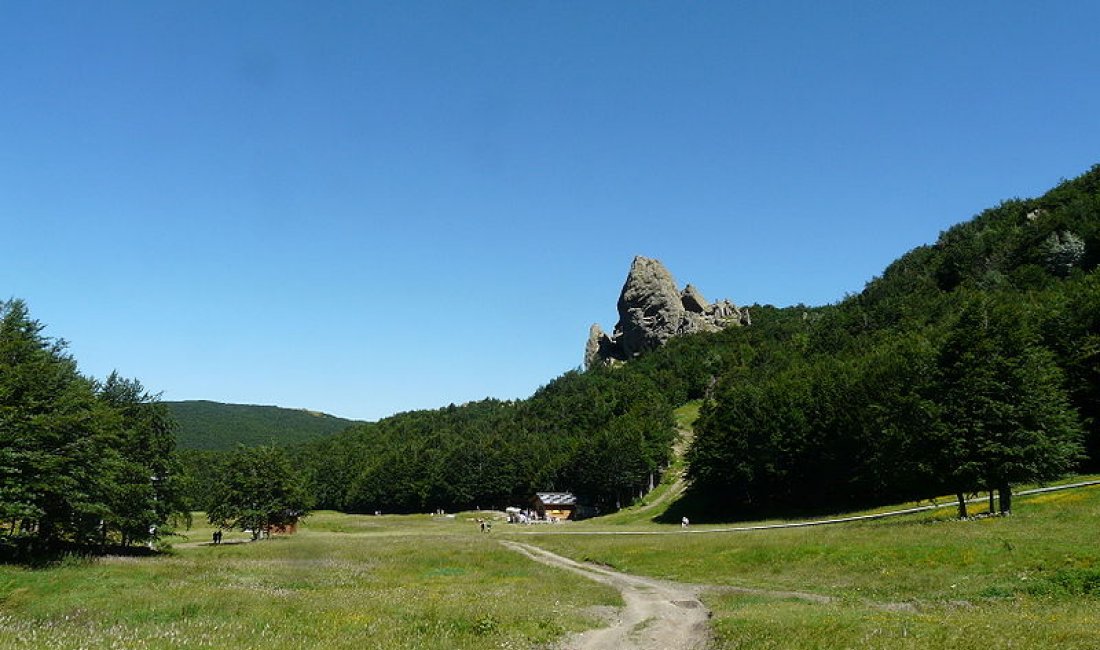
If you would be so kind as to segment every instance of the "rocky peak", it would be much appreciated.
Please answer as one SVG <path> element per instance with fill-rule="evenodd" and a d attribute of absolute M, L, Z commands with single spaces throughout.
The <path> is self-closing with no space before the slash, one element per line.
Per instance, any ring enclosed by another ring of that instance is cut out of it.
<path fill-rule="evenodd" d="M 685 312 L 675 281 L 669 271 L 657 260 L 638 256 L 634 260 L 617 303 L 619 318 L 613 338 L 618 342 L 626 358 L 634 357 L 642 351 L 660 346 L 668 339 L 675 335 Z"/>
<path fill-rule="evenodd" d="M 630 359 L 645 351 L 657 348 L 675 336 L 704 331 L 717 331 L 727 326 L 749 324 L 748 309 L 739 309 L 730 301 L 724 300 L 711 304 L 705 299 L 700 291 L 690 284 L 680 292 L 672 275 L 659 260 L 639 256 L 634 259 L 617 303 L 619 319 L 612 336 L 608 336 L 597 323 L 591 327 L 585 354 L 586 367 Z"/>

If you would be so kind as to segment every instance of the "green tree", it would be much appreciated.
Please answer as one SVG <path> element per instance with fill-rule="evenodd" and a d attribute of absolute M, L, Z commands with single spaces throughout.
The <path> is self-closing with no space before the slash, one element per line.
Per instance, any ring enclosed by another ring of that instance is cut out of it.
<path fill-rule="evenodd" d="M 98 386 L 97 397 L 110 414 L 104 417 L 106 424 L 101 435 L 109 452 L 105 459 L 107 476 L 105 501 L 110 511 L 104 522 L 104 533 L 109 528 L 117 529 L 124 545 L 136 541 L 147 541 L 163 536 L 168 530 L 165 524 L 176 516 L 187 517 L 179 483 L 180 465 L 174 453 L 176 424 L 165 405 L 159 401 L 159 395 L 148 393 L 137 379 L 126 379 L 114 372 Z"/>
<path fill-rule="evenodd" d="M 31 318 L 24 302 L 16 300 L 0 304 L 0 520 L 7 523 L 9 535 L 46 547 L 68 544 L 86 546 L 149 541 L 164 533 L 167 520 L 182 509 L 175 495 L 176 469 L 173 454 L 173 424 L 163 407 L 134 380 L 125 380 L 114 374 L 101 384 L 79 374 L 75 361 L 66 351 L 66 343 L 43 335 L 44 325 Z"/>
<path fill-rule="evenodd" d="M 307 514 L 312 501 L 302 476 L 291 463 L 285 451 L 279 447 L 265 446 L 247 448 L 240 446 L 228 457 L 223 473 L 212 487 L 212 496 L 207 508 L 209 522 L 222 528 L 250 531 L 254 539 L 275 527 L 293 524 Z"/>
<path fill-rule="evenodd" d="M 1082 468 L 1088 471 L 1100 470 L 1100 272 L 1095 271 L 1045 292 L 1043 305 L 1044 321 L 1042 325 L 1044 340 L 1056 351 L 1060 366 L 1067 375 L 1067 388 L 1071 401 L 1080 413 L 1086 429 L 1085 448 L 1087 459 Z"/>
<path fill-rule="evenodd" d="M 950 329 L 939 356 L 938 389 L 943 421 L 951 434 L 943 452 L 950 479 L 962 499 L 962 493 L 983 487 L 999 490 L 1001 513 L 1011 512 L 1011 486 L 1016 482 L 1053 479 L 1070 470 L 1079 457 L 1081 431 L 1076 412 L 1072 409 L 1062 385 L 1063 377 L 1050 352 L 1038 344 L 1038 337 L 1019 305 L 997 304 L 981 296 L 966 307 Z"/>
<path fill-rule="evenodd" d="M 0 516 L 11 524 L 12 532 L 23 532 L 47 546 L 63 541 L 82 543 L 93 537 L 107 508 L 96 497 L 100 483 L 103 454 L 96 432 L 99 426 L 92 383 L 78 373 L 75 361 L 66 353 L 64 341 L 51 339 L 43 334 L 44 325 L 30 317 L 25 302 L 14 300 L 0 304 L 0 486 Z"/>

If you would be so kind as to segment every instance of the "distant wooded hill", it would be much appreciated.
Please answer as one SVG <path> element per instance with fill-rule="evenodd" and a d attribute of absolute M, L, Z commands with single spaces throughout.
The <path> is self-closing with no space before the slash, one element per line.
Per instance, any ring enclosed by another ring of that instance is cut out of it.
<path fill-rule="evenodd" d="M 281 446 L 299 443 L 340 432 L 357 422 L 318 412 L 272 406 L 229 404 L 203 400 L 192 401 L 165 402 L 179 425 L 177 433 L 177 447 L 181 449 L 220 450 L 232 449 L 239 443 L 248 446 L 272 444 Z"/>

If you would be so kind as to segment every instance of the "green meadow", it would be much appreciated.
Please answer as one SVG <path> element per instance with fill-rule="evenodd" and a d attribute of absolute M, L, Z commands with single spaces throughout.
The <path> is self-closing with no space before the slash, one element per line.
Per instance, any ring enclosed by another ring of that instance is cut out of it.
<path fill-rule="evenodd" d="M 523 540 L 573 558 L 605 564 L 619 571 L 712 586 L 703 599 L 714 612 L 715 648 L 981 648 L 1100 648 L 1100 486 L 1021 497 L 1012 516 L 958 521 L 953 508 L 886 519 L 818 527 L 658 536 L 534 535 Z M 573 529 L 578 532 L 596 528 L 582 523 Z M 624 529 L 645 530 L 632 524 Z"/>
<path fill-rule="evenodd" d="M 1098 648 L 1100 639 L 1100 486 L 1019 497 L 1013 516 L 957 521 L 952 508 L 886 519 L 817 527 L 736 532 L 679 532 L 679 527 L 634 521 L 618 526 L 608 520 L 525 527 L 497 523 L 492 533 L 482 535 L 470 512 L 451 518 L 423 516 L 359 516 L 320 511 L 306 519 L 298 533 L 249 544 L 237 533 L 217 548 L 207 543 L 213 530 L 197 525 L 163 554 L 151 557 L 72 558 L 42 569 L 0 565 L 0 648 L 546 648 L 568 633 L 599 625 L 599 612 L 621 602 L 616 592 L 567 572 L 537 564 L 496 544 L 497 538 L 512 538 L 625 572 L 708 586 L 703 600 L 713 611 L 714 649 L 751 648 Z M 629 531 L 672 533 L 656 535 L 564 535 L 559 533 Z"/>
<path fill-rule="evenodd" d="M 244 536 L 228 534 L 220 547 L 209 546 L 210 528 L 195 528 L 163 556 L 141 558 L 73 559 L 41 570 L 0 565 L 0 648 L 532 648 L 599 622 L 591 607 L 620 603 L 615 591 L 533 562 L 501 547 L 466 517 L 433 519 L 426 516 L 351 516 L 321 511 L 306 519 L 298 534 L 249 543 L 233 543 Z"/>

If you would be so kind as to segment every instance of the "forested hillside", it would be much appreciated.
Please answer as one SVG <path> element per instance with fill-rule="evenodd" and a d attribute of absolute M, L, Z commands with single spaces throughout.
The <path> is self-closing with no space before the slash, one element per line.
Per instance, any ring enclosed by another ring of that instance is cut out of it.
<path fill-rule="evenodd" d="M 667 460 L 673 429 L 670 406 L 658 386 L 643 374 L 629 368 L 586 373 L 569 372 L 524 401 L 489 400 L 435 410 L 402 413 L 374 423 L 362 424 L 337 434 L 292 447 L 291 454 L 307 476 L 317 507 L 355 512 L 406 511 L 503 506 L 526 503 L 535 490 L 565 489 L 578 491 L 590 506 L 606 511 L 628 502 L 658 478 Z M 194 485 L 193 507 L 205 507 L 203 486 L 216 483 L 226 456 L 217 452 L 193 452 L 185 454 Z"/>
<path fill-rule="evenodd" d="M 715 389 L 700 418 L 695 446 L 689 456 L 694 497 L 701 510 L 837 509 L 853 505 L 998 488 L 1005 507 L 1013 482 L 1048 479 L 1080 467 L 1096 469 L 1100 456 L 1096 411 L 1100 396 L 1100 278 L 1096 270 L 1100 248 L 1100 166 L 1079 178 L 1064 183 L 1039 199 L 1008 201 L 942 233 L 937 243 L 908 252 L 858 294 L 827 308 L 778 310 L 756 320 L 752 330 L 725 332 L 709 341 L 684 341 L 684 347 L 705 349 L 708 363 L 718 367 Z"/>
<path fill-rule="evenodd" d="M 460 406 L 453 405 L 437 410 L 405 413 L 300 446 L 295 452 L 313 484 L 319 506 L 359 512 L 499 507 L 527 503 L 535 490 L 558 489 L 576 491 L 588 505 L 605 513 L 629 502 L 657 479 L 668 458 L 673 432 L 671 406 L 657 384 L 643 374 L 627 369 L 584 373 L 573 371 L 557 379 L 525 401 L 507 402 L 489 399 Z"/>
<path fill-rule="evenodd" d="M 690 491 L 680 507 L 704 516 L 721 517 L 767 512 L 839 510 L 876 503 L 997 489 L 1009 509 L 1012 485 L 1100 467 L 1097 413 L 1100 393 L 1100 173 L 1100 166 L 1036 199 L 1008 201 L 942 233 L 936 243 L 905 253 L 861 292 L 831 306 L 752 307 L 753 325 L 680 337 L 625 364 L 565 373 L 523 401 L 492 400 L 398 415 L 293 447 L 290 452 L 305 475 L 318 507 L 360 512 L 501 506 L 526 502 L 534 490 L 569 490 L 603 512 L 628 503 L 661 475 L 673 436 L 671 409 L 691 399 L 705 399 L 689 458 Z M 219 471 L 218 454 L 201 454 L 189 463 L 200 487 Z"/>
<path fill-rule="evenodd" d="M 336 433 L 349 427 L 356 422 L 318 412 L 270 406 L 231 404 L 200 400 L 164 402 L 178 424 L 176 439 L 179 449 L 216 450 L 230 450 L 240 443 L 247 446 L 264 445 L 289 445 Z"/>

